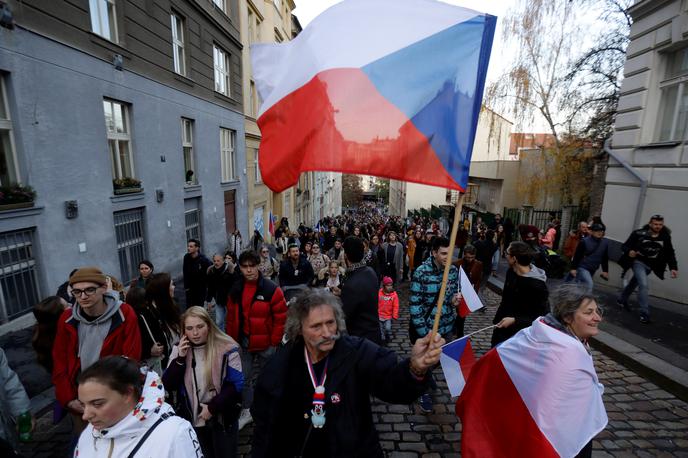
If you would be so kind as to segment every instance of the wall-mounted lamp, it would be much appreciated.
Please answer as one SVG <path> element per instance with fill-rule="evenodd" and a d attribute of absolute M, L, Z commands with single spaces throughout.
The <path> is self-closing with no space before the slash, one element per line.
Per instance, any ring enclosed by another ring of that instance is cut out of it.
<path fill-rule="evenodd" d="M 78 204 L 76 200 L 71 200 L 69 201 L 65 201 L 65 215 L 67 219 L 73 219 L 77 218 L 78 214 Z"/>

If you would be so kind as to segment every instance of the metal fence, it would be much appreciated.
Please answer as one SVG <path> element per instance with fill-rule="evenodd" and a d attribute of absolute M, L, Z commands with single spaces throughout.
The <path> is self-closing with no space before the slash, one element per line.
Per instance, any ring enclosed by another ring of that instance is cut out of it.
<path fill-rule="evenodd" d="M 34 229 L 0 233 L 0 323 L 5 323 L 31 310 L 34 304 L 39 301 L 39 287 L 36 261 L 34 257 Z"/>
<path fill-rule="evenodd" d="M 185 211 L 185 220 L 186 236 L 186 240 L 192 239 L 196 239 L 202 242 L 201 235 L 201 220 L 200 209 L 196 208 Z"/>
<path fill-rule="evenodd" d="M 134 209 L 121 212 L 114 213 L 114 220 L 119 262 L 122 278 L 121 279 L 124 284 L 136 275 L 138 268 L 138 263 L 146 257 L 145 229 L 144 224 L 144 209 Z"/>

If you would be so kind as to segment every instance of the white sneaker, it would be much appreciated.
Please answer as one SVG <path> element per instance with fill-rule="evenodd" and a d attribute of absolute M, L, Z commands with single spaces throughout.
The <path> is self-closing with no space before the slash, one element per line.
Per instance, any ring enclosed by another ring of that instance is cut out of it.
<path fill-rule="evenodd" d="M 251 414 L 249 410 L 250 409 L 242 409 L 238 422 L 238 429 L 240 430 L 253 421 Z"/>

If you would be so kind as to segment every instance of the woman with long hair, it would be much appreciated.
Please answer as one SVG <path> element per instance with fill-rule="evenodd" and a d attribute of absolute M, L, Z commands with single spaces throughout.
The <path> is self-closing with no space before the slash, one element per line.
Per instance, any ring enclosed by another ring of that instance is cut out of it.
<path fill-rule="evenodd" d="M 311 252 L 307 259 L 310 262 L 314 272 L 317 273 L 321 271 L 322 269 L 327 267 L 330 261 L 327 255 L 323 254 L 319 244 L 314 242 L 311 248 Z M 313 285 L 317 284 L 317 278 L 314 278 Z"/>
<path fill-rule="evenodd" d="M 138 267 L 139 275 L 130 282 L 129 288 L 139 287 L 140 288 L 145 288 L 148 282 L 153 274 L 154 269 L 154 265 L 148 260 L 143 260 L 139 262 Z"/>
<path fill-rule="evenodd" d="M 238 417 L 241 407 L 241 389 L 243 385 L 243 376 L 238 344 L 218 328 L 205 309 L 195 306 L 190 308 L 182 315 L 181 324 L 183 335 L 178 345 L 173 348 L 169 365 L 163 376 L 163 381 L 168 388 L 177 392 L 177 413 L 190 421 L 194 427 L 206 458 L 236 456 L 238 432 Z"/>
<path fill-rule="evenodd" d="M 112 458 L 125 458 L 131 456 L 142 456 L 156 458 L 196 457 L 201 455 L 195 432 L 188 421 L 177 416 L 171 406 L 164 402 L 165 391 L 158 374 L 152 371 L 143 374 L 136 362 L 123 356 L 108 356 L 96 362 L 83 371 L 78 378 L 78 398 L 84 407 L 83 417 L 89 424 L 80 436 L 74 456 L 92 457 L 105 456 Z"/>
<path fill-rule="evenodd" d="M 180 331 L 179 323 L 180 315 L 179 309 L 173 298 L 174 284 L 169 274 L 164 272 L 152 275 L 145 290 L 145 299 L 143 308 L 137 304 L 131 304 L 137 313 L 139 320 L 139 326 L 142 342 L 142 360 L 147 362 L 150 368 L 161 372 L 166 365 L 173 346 L 179 339 Z"/>
<path fill-rule="evenodd" d="M 52 373 L 53 365 L 52 350 L 57 330 L 57 322 L 60 316 L 69 305 L 62 297 L 54 296 L 49 296 L 34 306 L 33 311 L 36 321 L 32 338 L 32 345 L 37 356 L 37 361 L 41 365 L 50 373 Z"/>

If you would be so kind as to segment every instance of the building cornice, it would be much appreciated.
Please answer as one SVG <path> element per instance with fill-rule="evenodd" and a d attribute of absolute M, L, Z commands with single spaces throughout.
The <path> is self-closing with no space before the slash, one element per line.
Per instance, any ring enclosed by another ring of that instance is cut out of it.
<path fill-rule="evenodd" d="M 659 9 L 676 0 L 641 0 L 629 8 L 628 7 L 628 12 L 635 21 L 641 18 L 650 14 L 656 10 Z"/>

